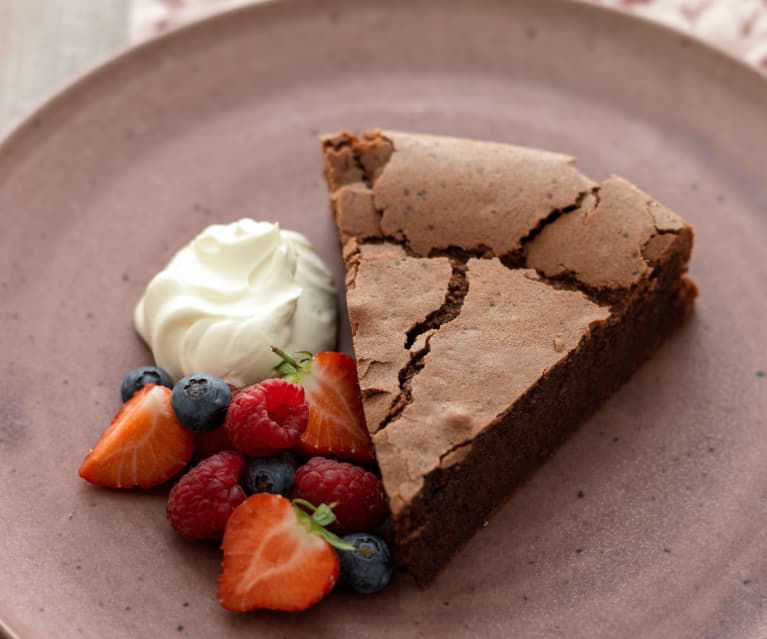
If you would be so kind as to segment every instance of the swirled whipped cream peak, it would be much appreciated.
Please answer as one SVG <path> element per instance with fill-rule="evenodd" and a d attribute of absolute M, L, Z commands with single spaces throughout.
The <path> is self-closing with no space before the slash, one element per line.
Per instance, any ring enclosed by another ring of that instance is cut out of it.
<path fill-rule="evenodd" d="M 156 364 L 168 371 L 174 380 L 195 372 L 206 372 L 220 377 L 239 388 L 275 375 L 273 368 L 280 360 L 271 350 L 271 345 L 277 345 L 289 352 L 333 350 L 336 341 L 337 321 L 336 291 L 330 272 L 304 236 L 271 223 L 245 218 L 233 223 L 210 225 L 176 254 L 165 268 L 150 281 L 134 312 L 135 329 L 151 348 Z"/>

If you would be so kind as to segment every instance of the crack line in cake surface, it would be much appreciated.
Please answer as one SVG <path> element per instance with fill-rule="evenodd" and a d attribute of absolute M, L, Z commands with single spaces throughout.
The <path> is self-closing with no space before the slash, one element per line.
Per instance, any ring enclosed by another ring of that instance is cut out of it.
<path fill-rule="evenodd" d="M 440 307 L 427 315 L 425 319 L 412 327 L 406 332 L 405 348 L 409 350 L 414 344 L 418 337 L 431 329 L 435 330 L 454 319 L 459 315 L 469 286 L 466 274 L 468 258 L 467 256 L 449 258 L 452 270 L 444 302 Z"/>
<path fill-rule="evenodd" d="M 406 406 L 412 402 L 412 390 L 411 386 L 412 380 L 423 368 L 425 364 L 424 360 L 426 356 L 430 351 L 431 335 L 426 337 L 426 343 L 424 347 L 414 353 L 410 352 L 410 358 L 405 367 L 401 369 L 398 376 L 399 386 L 399 392 L 392 402 L 387 415 L 378 428 L 376 432 L 380 432 L 399 417 L 404 410 Z"/>
<path fill-rule="evenodd" d="M 568 206 L 554 209 L 547 215 L 539 220 L 537 224 L 524 236 L 519 240 L 519 247 L 499 256 L 502 263 L 509 268 L 522 268 L 526 267 L 526 261 L 525 246 L 531 242 L 543 232 L 544 228 L 552 224 L 562 216 L 576 211 L 581 208 L 586 197 L 590 194 L 596 198 L 598 206 L 600 185 L 597 185 L 592 188 L 587 190 L 579 191 L 573 203 Z"/>
<path fill-rule="evenodd" d="M 373 181 L 367 170 L 362 162 L 361 155 L 357 149 L 353 147 L 353 151 L 352 155 L 355 165 L 362 175 L 362 179 L 364 183 L 368 188 L 372 190 L 373 186 Z"/>
<path fill-rule="evenodd" d="M 376 184 L 397 148 L 393 140 L 385 136 L 380 130 L 363 132 L 363 140 L 373 135 L 391 146 L 391 151 L 373 174 L 365 163 L 363 157 L 366 151 L 361 148 L 361 139 L 356 137 L 351 140 L 344 141 L 343 145 L 348 145 L 351 150 L 353 160 L 362 177 L 363 182 L 370 191 L 374 210 L 378 217 L 379 225 L 382 226 L 386 208 L 382 208 L 376 205 L 374 189 Z M 415 252 L 411 249 L 409 240 L 402 229 L 398 229 L 394 234 L 385 234 L 381 231 L 380 241 L 390 242 L 401 245 L 409 256 L 416 256 Z"/>
<path fill-rule="evenodd" d="M 381 236 L 370 237 L 366 237 L 359 241 L 359 245 L 377 245 L 390 244 L 402 248 L 408 257 L 419 258 L 423 258 L 423 256 L 416 253 L 412 248 L 407 238 L 399 238 L 395 236 L 387 235 L 379 235 Z"/>
<path fill-rule="evenodd" d="M 592 194 L 597 198 L 600 187 L 597 185 L 591 189 L 578 192 L 574 202 L 570 205 L 552 210 L 548 215 L 539 220 L 537 224 L 520 240 L 520 247 L 522 248 L 537 237 L 542 232 L 545 227 L 554 222 L 562 215 L 576 211 L 581 208 L 583 202 L 587 195 Z"/>
<path fill-rule="evenodd" d="M 607 306 L 612 309 L 614 302 L 614 293 L 607 289 L 589 286 L 578 280 L 574 271 L 567 271 L 555 276 L 549 276 L 539 269 L 534 269 L 539 280 L 550 287 L 559 290 L 563 290 L 580 293 L 590 301 L 598 306 Z"/>
<path fill-rule="evenodd" d="M 579 279 L 574 271 L 567 271 L 555 276 L 549 276 L 539 269 L 535 269 L 540 280 L 554 288 L 579 292 L 585 296 L 592 302 L 600 306 L 608 307 L 612 313 L 619 313 L 626 297 L 624 290 L 590 286 Z M 508 253 L 500 258 L 506 268 L 529 268 L 523 246 L 536 238 L 547 225 L 554 223 L 561 215 L 574 212 L 581 208 L 587 195 L 591 194 L 595 199 L 593 209 L 597 210 L 601 203 L 601 185 L 597 185 L 591 189 L 578 194 L 575 204 L 553 211 L 536 226 L 521 242 L 523 247 L 521 251 Z M 645 255 L 645 249 L 655 236 L 669 234 L 679 235 L 681 228 L 659 228 L 656 217 L 652 212 L 653 200 L 648 200 L 645 204 L 644 213 L 650 217 L 655 233 L 640 246 L 640 255 L 650 270 L 646 280 L 657 280 L 659 273 L 658 265 L 651 262 Z M 629 287 L 632 291 L 640 284 L 635 282 Z"/>
<path fill-rule="evenodd" d="M 367 139 L 370 135 L 374 135 L 381 140 L 389 144 L 391 148 L 391 151 L 379 168 L 378 175 L 371 174 L 369 167 L 365 165 L 363 158 L 364 151 L 361 147 L 359 138 L 350 144 L 353 159 L 357 168 L 361 172 L 363 181 L 368 188 L 372 190 L 383 169 L 388 163 L 391 156 L 396 150 L 394 142 L 378 130 L 373 132 L 365 132 L 362 139 Z M 383 212 L 376 209 L 381 216 Z"/>
<path fill-rule="evenodd" d="M 677 235 L 682 231 L 682 227 L 666 228 L 662 228 L 658 226 L 657 218 L 655 216 L 652 212 L 653 205 L 657 203 L 652 200 L 648 200 L 645 204 L 645 212 L 650 218 L 654 228 L 656 235 L 672 234 Z M 651 237 L 644 243 L 647 244 L 653 238 Z"/>
<path fill-rule="evenodd" d="M 377 432 L 379 432 L 399 417 L 407 405 L 412 402 L 412 380 L 425 366 L 425 359 L 430 351 L 430 340 L 440 327 L 456 319 L 459 315 L 469 287 L 469 283 L 466 272 L 469 255 L 455 253 L 449 257 L 452 271 L 444 301 L 442 305 L 408 330 L 406 334 L 404 348 L 409 352 L 419 337 L 432 330 L 426 337 L 424 347 L 415 352 L 410 351 L 410 358 L 407 364 L 398 373 L 399 390 L 397 396 L 393 399 L 386 417 L 380 425 Z"/>
<path fill-rule="evenodd" d="M 445 459 L 446 458 L 456 451 L 466 446 L 472 442 L 471 438 L 465 438 L 456 443 L 449 447 L 449 448 L 439 455 L 439 466 L 442 466 Z M 496 423 L 494 419 L 492 423 Z"/>
<path fill-rule="evenodd" d="M 587 196 L 592 195 L 595 201 L 593 208 L 597 209 L 601 202 L 601 185 L 598 184 L 591 188 L 578 193 L 573 204 L 557 209 L 552 210 L 546 217 L 542 218 L 530 232 L 521 239 L 519 249 L 507 253 L 499 257 L 502 264 L 511 270 L 522 268 L 532 268 L 527 263 L 527 255 L 524 247 L 531 242 L 542 233 L 545 228 L 563 216 L 580 210 Z M 581 293 L 593 303 L 599 306 L 608 306 L 612 310 L 615 305 L 616 301 L 614 292 L 608 289 L 591 287 L 578 279 L 576 273 L 572 271 L 568 271 L 556 276 L 548 276 L 541 270 L 536 268 L 535 270 L 540 281 L 553 288 Z"/>

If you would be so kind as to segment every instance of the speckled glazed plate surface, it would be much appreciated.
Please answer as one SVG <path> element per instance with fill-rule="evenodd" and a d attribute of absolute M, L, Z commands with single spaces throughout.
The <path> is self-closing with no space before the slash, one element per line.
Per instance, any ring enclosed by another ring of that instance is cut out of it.
<path fill-rule="evenodd" d="M 194 26 L 131 52 L 81 81 L 36 114 L 0 147 L 0 395 L 0 618 L 7 634 L 25 639 L 83 637 L 417 637 L 763 637 L 767 632 L 767 301 L 767 80 L 723 55 L 672 32 L 608 11 L 564 1 L 387 1 L 271 2 Z M 321 174 L 318 132 L 375 126 L 485 138 L 573 153 L 592 178 L 619 172 L 686 217 L 698 230 L 692 273 L 702 289 L 695 316 L 492 519 L 428 589 L 420 590 L 403 574 L 382 594 L 366 598 L 337 593 L 307 614 L 228 614 L 215 601 L 219 556 L 215 546 L 184 544 L 164 521 L 164 489 L 147 494 L 110 492 L 87 485 L 75 474 L 82 457 L 117 409 L 122 373 L 149 358 L 131 326 L 132 310 L 145 284 L 179 246 L 207 224 L 244 216 L 275 220 L 307 234 L 341 279 L 341 265 Z"/>

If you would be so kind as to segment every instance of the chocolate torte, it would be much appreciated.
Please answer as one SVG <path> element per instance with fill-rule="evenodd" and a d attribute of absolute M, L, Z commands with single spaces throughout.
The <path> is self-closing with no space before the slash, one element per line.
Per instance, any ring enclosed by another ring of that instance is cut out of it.
<path fill-rule="evenodd" d="M 389 501 L 399 557 L 419 583 L 427 583 L 509 494 L 547 459 L 568 434 L 629 376 L 692 310 L 696 289 L 686 275 L 694 230 L 671 211 L 622 178 L 612 177 L 598 184 L 579 172 L 569 156 L 489 142 L 373 130 L 359 137 L 344 132 L 323 138 L 325 172 L 347 269 L 346 295 L 365 413 Z"/>

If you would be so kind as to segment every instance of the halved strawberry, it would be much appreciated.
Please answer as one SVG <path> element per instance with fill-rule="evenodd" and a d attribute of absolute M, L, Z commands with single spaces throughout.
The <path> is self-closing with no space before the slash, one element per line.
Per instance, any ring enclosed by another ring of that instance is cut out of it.
<path fill-rule="evenodd" d="M 317 455 L 338 457 L 360 463 L 371 463 L 375 458 L 364 415 L 355 361 L 347 354 L 335 352 L 321 352 L 298 362 L 279 349 L 273 347 L 274 352 L 284 358 L 277 370 L 285 374 L 285 378 L 304 387 L 309 408 L 309 418 L 307 427 L 296 450 L 307 456 Z"/>
<path fill-rule="evenodd" d="M 191 458 L 194 448 L 194 435 L 182 427 L 177 420 L 170 403 L 171 389 L 148 383 L 121 407 L 94 447 L 89 452 L 79 468 L 79 475 L 91 483 L 112 488 L 149 488 L 163 483 L 184 468 Z"/>
<path fill-rule="evenodd" d="M 305 610 L 319 601 L 336 585 L 339 574 L 339 558 L 331 543 L 342 549 L 353 550 L 353 546 L 342 542 L 322 527 L 336 519 L 327 505 L 316 508 L 303 501 L 302 506 L 314 511 L 311 516 L 280 495 L 260 493 L 253 495 L 239 505 L 229 517 L 222 543 L 223 557 L 219 585 L 218 600 L 225 609 L 241 612 L 262 609 L 289 611 Z"/>

